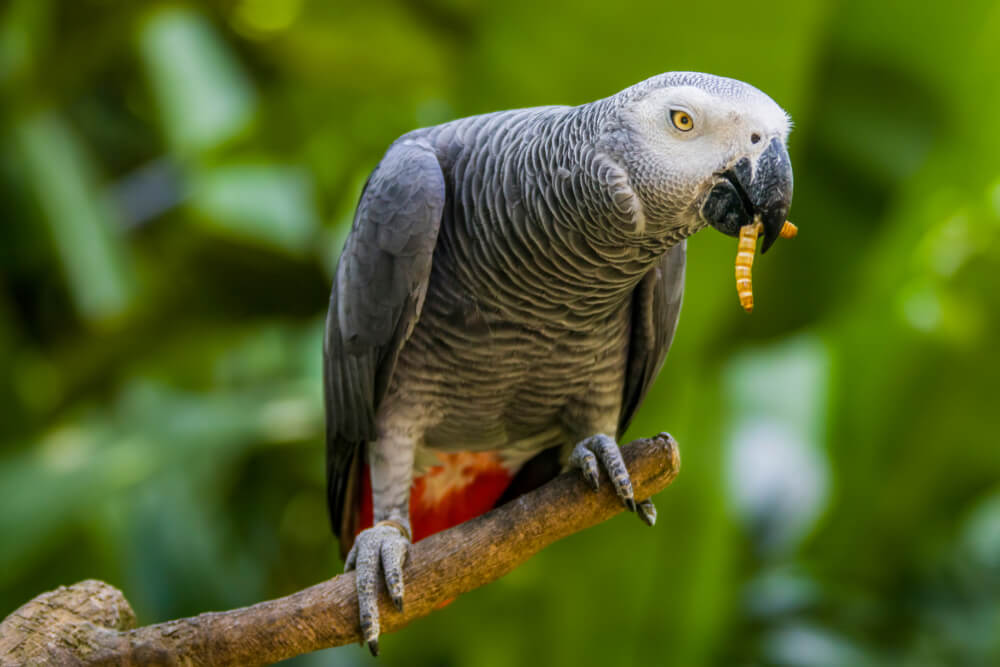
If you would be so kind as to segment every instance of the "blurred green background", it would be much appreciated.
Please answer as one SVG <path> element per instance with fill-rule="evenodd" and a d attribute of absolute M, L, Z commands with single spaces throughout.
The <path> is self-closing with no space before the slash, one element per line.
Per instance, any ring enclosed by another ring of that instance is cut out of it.
<path fill-rule="evenodd" d="M 770 94 L 797 122 L 789 145 L 798 182 L 791 218 L 802 230 L 756 263 L 757 310 L 749 318 L 738 306 L 732 275 L 735 241 L 708 230 L 691 239 L 685 307 L 672 355 L 630 434 L 671 431 L 680 441 L 685 466 L 677 482 L 657 499 L 661 517 L 655 531 L 626 516 L 562 541 L 509 576 L 384 639 L 381 665 L 661 664 L 910 665 L 1000 665 L 1000 362 L 995 339 L 1000 325 L 1000 4 L 883 2 L 683 3 L 409 1 L 233 0 L 146 3 L 123 0 L 5 0 L 0 12 L 0 618 L 41 591 L 93 576 L 122 588 L 144 624 L 295 592 L 341 569 L 325 517 L 320 366 L 322 325 L 332 271 L 362 183 L 391 140 L 411 128 L 501 108 L 592 101 L 664 70 L 695 69 L 744 79 Z M 362 648 L 346 647 L 296 659 L 296 665 L 370 664 Z"/>

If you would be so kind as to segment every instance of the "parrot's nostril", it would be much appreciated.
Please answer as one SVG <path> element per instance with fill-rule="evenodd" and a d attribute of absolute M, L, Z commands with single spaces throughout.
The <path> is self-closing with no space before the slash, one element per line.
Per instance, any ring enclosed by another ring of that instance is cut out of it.
<path fill-rule="evenodd" d="M 751 136 L 751 143 L 756 144 L 760 142 L 761 138 L 760 134 L 754 132 Z"/>

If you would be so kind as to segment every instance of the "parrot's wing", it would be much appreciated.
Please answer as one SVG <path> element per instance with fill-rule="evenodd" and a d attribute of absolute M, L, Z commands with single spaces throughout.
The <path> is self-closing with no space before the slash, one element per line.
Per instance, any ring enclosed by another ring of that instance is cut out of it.
<path fill-rule="evenodd" d="M 643 278 L 634 292 L 632 306 L 632 324 L 618 436 L 622 437 L 662 366 L 675 333 L 682 301 L 686 258 L 686 241 L 682 241 L 671 248 Z"/>
<path fill-rule="evenodd" d="M 417 321 L 425 295 L 446 196 L 444 178 L 436 156 L 429 146 L 405 139 L 389 149 L 366 183 L 337 269 L 327 317 L 324 344 L 324 384 L 327 433 L 327 494 L 333 531 L 344 543 L 344 524 L 345 499 L 356 492 L 356 455 L 362 443 L 375 438 L 375 412 L 387 389 L 400 351 Z"/>

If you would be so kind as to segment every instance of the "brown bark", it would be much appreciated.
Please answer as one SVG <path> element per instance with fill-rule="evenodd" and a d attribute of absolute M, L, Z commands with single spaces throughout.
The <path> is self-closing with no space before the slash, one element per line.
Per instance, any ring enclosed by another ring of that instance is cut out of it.
<path fill-rule="evenodd" d="M 353 575 L 341 575 L 293 594 L 240 609 L 210 613 L 133 629 L 136 617 L 120 592 L 106 583 L 89 580 L 40 595 L 0 622 L 0 665 L 42 664 L 77 665 L 263 665 L 311 651 L 361 641 Z M 619 514 L 624 509 L 603 472 L 600 492 L 593 492 L 575 470 L 484 515 L 414 544 L 406 568 L 406 612 L 398 613 L 382 590 L 380 606 L 383 633 L 390 633 L 427 614 L 446 601 L 501 577 L 549 544 Z M 665 433 L 653 438 L 637 440 L 622 448 L 637 498 L 647 498 L 667 487 L 680 469 L 677 444 Z"/>

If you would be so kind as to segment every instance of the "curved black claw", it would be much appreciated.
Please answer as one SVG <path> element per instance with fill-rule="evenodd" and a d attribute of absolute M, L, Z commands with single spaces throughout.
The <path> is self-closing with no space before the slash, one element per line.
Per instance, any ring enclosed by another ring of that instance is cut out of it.
<path fill-rule="evenodd" d="M 407 527 L 399 522 L 380 522 L 358 534 L 345 562 L 345 572 L 356 568 L 356 585 L 362 634 L 372 655 L 378 655 L 380 626 L 377 583 L 380 573 L 384 578 L 387 590 L 394 605 L 399 611 L 403 610 L 404 587 L 402 570 L 407 556 L 410 543 L 407 533 Z"/>
<path fill-rule="evenodd" d="M 616 491 L 626 508 L 633 512 L 638 511 L 630 478 L 619 448 L 613 438 L 604 434 L 598 434 L 585 439 L 575 446 L 569 458 L 569 465 L 580 469 L 584 477 L 596 490 L 599 486 L 598 461 L 608 474 Z M 643 520 L 648 522 L 644 515 Z"/>
<path fill-rule="evenodd" d="M 657 511 L 654 504 L 650 499 L 638 503 L 637 508 L 638 515 L 642 521 L 652 528 L 655 525 L 657 517 Z"/>

